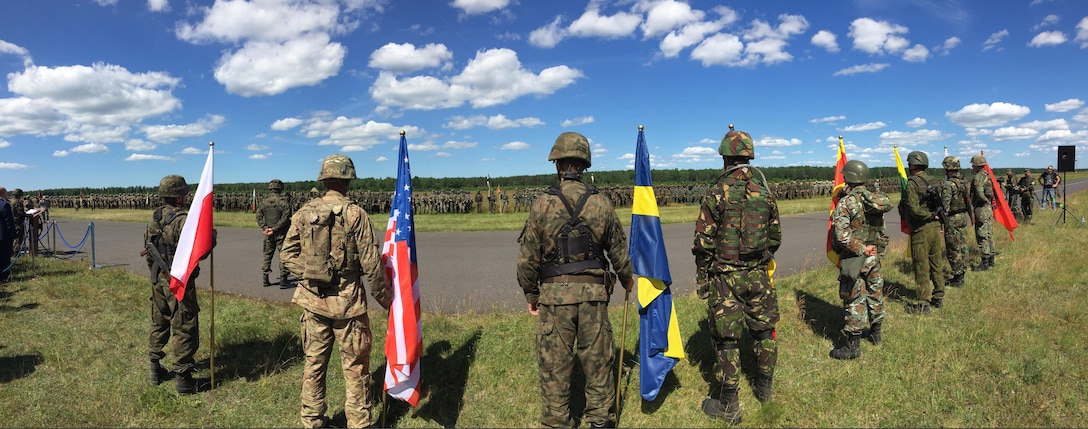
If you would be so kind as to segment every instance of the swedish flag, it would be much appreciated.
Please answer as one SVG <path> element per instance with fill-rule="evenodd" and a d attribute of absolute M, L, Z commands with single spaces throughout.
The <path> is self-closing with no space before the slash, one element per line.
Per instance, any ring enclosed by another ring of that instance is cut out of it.
<path fill-rule="evenodd" d="M 666 252 L 662 236 L 660 218 L 652 183 L 649 156 L 641 125 L 638 134 L 635 163 L 635 180 L 629 252 L 637 278 L 640 321 L 640 393 L 645 400 L 652 401 L 658 394 L 666 375 L 684 355 L 677 318 L 670 289 L 671 279 Z"/>

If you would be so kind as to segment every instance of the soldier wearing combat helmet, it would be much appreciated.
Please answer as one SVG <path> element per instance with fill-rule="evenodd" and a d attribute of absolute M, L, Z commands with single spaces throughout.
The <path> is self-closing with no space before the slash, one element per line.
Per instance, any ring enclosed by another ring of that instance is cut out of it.
<path fill-rule="evenodd" d="M 292 301 L 304 309 L 300 322 L 305 359 L 302 378 L 300 416 L 304 428 L 327 427 L 326 376 L 334 340 L 339 343 L 346 391 L 345 413 L 349 427 L 369 427 L 377 423 L 369 364 L 372 340 L 364 284 L 371 288 L 370 292 L 379 305 L 388 310 L 393 297 L 392 287 L 381 261 L 381 238 L 376 236 L 366 211 L 346 196 L 351 181 L 357 177 L 351 158 L 335 153 L 323 159 L 318 178 L 328 190 L 324 195 L 308 202 L 292 216 L 280 256 L 284 264 L 299 280 Z"/>
<path fill-rule="evenodd" d="M 964 286 L 964 278 L 968 263 L 969 252 L 967 232 L 968 226 L 972 224 L 971 220 L 972 216 L 969 195 L 970 189 L 967 181 L 960 177 L 961 164 L 958 158 L 954 156 L 947 156 L 942 163 L 945 173 L 945 179 L 942 183 L 942 203 L 946 216 L 944 220 L 944 234 L 946 254 L 950 269 L 950 277 L 945 283 L 950 286 L 959 287 Z"/>
<path fill-rule="evenodd" d="M 718 377 L 721 388 L 719 398 L 706 398 L 700 408 L 709 416 L 735 425 L 741 421 L 738 392 L 740 383 L 740 340 L 746 325 L 752 338 L 757 371 L 756 379 L 752 383 L 756 398 L 762 402 L 770 401 L 772 394 L 772 383 L 777 357 L 777 348 L 775 327 L 779 319 L 777 297 L 768 272 L 768 265 L 781 244 L 781 230 L 777 205 L 763 174 L 748 163 L 754 156 L 754 143 L 749 133 L 735 130 L 731 123 L 718 149 L 724 160 L 724 172 L 703 197 L 696 224 L 692 252 L 695 256 L 696 280 L 700 297 L 707 299 L 710 331 L 721 372 Z"/>
<path fill-rule="evenodd" d="M 582 182 L 584 171 L 592 165 L 588 139 L 576 132 L 564 132 L 557 137 L 547 159 L 555 162 L 559 183 L 550 187 L 534 201 L 518 241 L 517 280 L 527 300 L 529 313 L 538 317 L 537 354 L 543 403 L 542 424 L 547 427 L 575 427 L 570 411 L 572 374 L 575 357 L 579 359 L 585 379 L 585 404 L 583 421 L 594 427 L 614 427 L 615 373 L 612 369 L 615 353 L 615 346 L 608 314 L 608 302 L 616 278 L 628 292 L 633 286 L 633 269 L 628 254 L 627 238 L 610 200 L 593 187 Z"/>
<path fill-rule="evenodd" d="M 905 201 L 899 202 L 905 209 L 904 217 L 908 220 L 910 231 L 910 241 L 913 273 L 917 297 L 906 305 L 906 312 L 914 314 L 930 314 L 931 306 L 938 308 L 943 307 L 944 289 L 946 281 L 943 268 L 946 261 L 944 240 L 941 231 L 941 219 L 938 214 L 941 210 L 940 180 L 927 175 L 929 162 L 926 153 L 921 151 L 912 151 L 907 156 L 909 172 Z"/>
<path fill-rule="evenodd" d="M 170 289 L 170 272 L 174 255 L 179 243 L 187 215 L 183 208 L 189 192 L 188 186 L 183 176 L 169 175 L 161 179 L 159 189 L 162 205 L 155 210 L 145 232 L 144 245 L 141 255 L 145 256 L 149 268 L 152 285 L 151 328 L 149 347 L 151 383 L 157 385 L 168 378 L 169 374 L 159 361 L 166 356 L 163 350 L 172 335 L 176 391 L 181 394 L 191 394 L 211 389 L 208 378 L 194 378 L 195 356 L 199 346 L 199 308 L 195 281 L 199 274 L 199 266 L 194 268 L 185 287 L 183 296 L 178 300 Z M 213 248 L 216 235 L 213 229 Z"/>
<path fill-rule="evenodd" d="M 974 173 L 970 182 L 972 207 L 974 211 L 974 220 L 975 234 L 981 258 L 980 264 L 971 269 L 975 271 L 985 271 L 994 266 L 994 254 L 993 225 L 994 219 L 993 206 L 996 202 L 993 186 L 990 175 L 984 167 L 987 163 L 986 159 L 981 153 L 972 156 L 971 162 Z"/>
<path fill-rule="evenodd" d="M 277 178 L 269 182 L 268 189 L 272 192 L 262 199 L 256 210 L 256 221 L 264 236 L 263 245 L 263 256 L 261 268 L 263 286 L 271 286 L 269 275 L 271 271 L 271 262 L 273 255 L 280 252 L 290 222 L 290 218 L 293 212 L 289 203 L 282 193 L 284 186 L 283 182 Z M 279 288 L 286 289 L 292 287 L 288 281 L 288 271 L 280 259 L 279 268 Z"/>

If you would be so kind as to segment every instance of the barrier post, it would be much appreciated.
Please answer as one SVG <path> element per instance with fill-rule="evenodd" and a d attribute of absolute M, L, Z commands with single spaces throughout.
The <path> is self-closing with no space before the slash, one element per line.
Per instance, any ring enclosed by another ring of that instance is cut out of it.
<path fill-rule="evenodd" d="M 91 264 L 89 269 L 94 269 L 99 268 L 96 262 L 95 247 L 95 232 L 94 223 L 93 221 L 89 223 L 91 244 Z"/>

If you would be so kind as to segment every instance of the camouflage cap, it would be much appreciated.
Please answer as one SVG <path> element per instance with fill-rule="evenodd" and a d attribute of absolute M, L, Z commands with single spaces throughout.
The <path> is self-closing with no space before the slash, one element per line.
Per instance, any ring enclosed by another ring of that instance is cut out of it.
<path fill-rule="evenodd" d="M 960 161 L 959 161 L 958 157 L 952 156 L 948 156 L 943 159 L 942 166 L 947 170 L 957 170 L 961 169 Z"/>
<path fill-rule="evenodd" d="M 734 124 L 729 124 L 729 130 L 722 139 L 719 149 L 719 154 L 724 157 L 730 156 L 743 157 L 750 159 L 754 159 L 754 143 L 749 133 L 742 131 L 734 131 Z"/>
<path fill-rule="evenodd" d="M 564 132 L 557 137 L 549 154 L 548 161 L 554 161 L 564 158 L 574 158 L 586 161 L 587 167 L 591 167 L 591 154 L 588 139 L 584 136 L 575 132 Z"/>
<path fill-rule="evenodd" d="M 323 160 L 321 169 L 317 180 L 334 179 L 357 179 L 356 172 L 352 161 L 348 156 L 340 154 L 334 154 L 327 157 Z"/>
<path fill-rule="evenodd" d="M 281 180 L 277 179 L 274 179 L 269 182 L 268 187 L 269 190 L 283 190 L 284 188 L 284 184 Z"/>
<path fill-rule="evenodd" d="M 185 196 L 188 192 L 188 186 L 184 178 L 179 175 L 169 175 L 164 177 L 160 180 L 159 191 L 159 196 L 166 198 L 179 198 Z"/>
<path fill-rule="evenodd" d="M 971 157 L 971 163 L 973 167 L 977 167 L 985 165 L 987 162 L 986 158 L 981 154 L 977 154 Z"/>

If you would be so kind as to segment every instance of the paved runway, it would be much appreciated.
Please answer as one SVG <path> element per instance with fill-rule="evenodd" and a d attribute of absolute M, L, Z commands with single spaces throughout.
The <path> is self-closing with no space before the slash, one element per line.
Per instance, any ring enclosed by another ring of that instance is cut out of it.
<path fill-rule="evenodd" d="M 480 313 L 522 311 L 527 306 L 515 275 L 518 231 L 491 232 L 417 232 L 418 258 L 422 308 L 428 312 L 457 313 L 470 312 Z M 209 289 L 213 275 L 215 291 L 283 302 L 290 302 L 293 290 L 281 290 L 277 287 L 262 287 L 260 271 L 262 236 L 258 229 L 218 228 L 218 243 L 211 258 L 202 262 L 202 273 L 197 282 L 199 288 Z M 779 268 L 776 278 L 782 278 L 828 263 L 825 253 L 828 212 L 819 212 L 782 217 L 783 244 L 776 257 Z M 94 222 L 94 240 L 83 247 L 80 257 L 100 268 L 120 268 L 147 277 L 147 270 L 143 257 L 139 256 L 145 224 L 129 222 Z M 694 218 L 691 223 L 662 225 L 673 283 L 672 292 L 680 296 L 694 291 L 694 260 L 690 250 L 693 239 Z M 88 220 L 56 219 L 61 238 L 55 238 L 55 248 L 62 253 L 69 248 L 64 242 L 76 245 L 89 227 Z M 905 237 L 899 230 L 899 215 L 893 210 L 884 217 L 893 242 Z M 1076 192 L 1088 187 L 1088 178 L 1068 183 L 1068 192 Z M 386 215 L 373 215 L 372 222 L 382 230 L 387 220 Z M 625 296 L 619 287 L 610 303 L 622 305 Z M 1080 219 L 1068 219 L 1073 224 Z"/>

